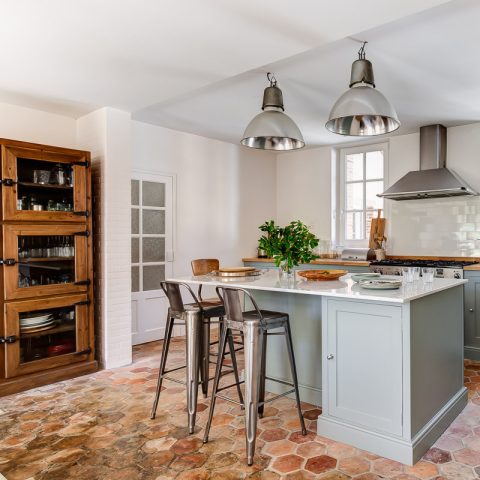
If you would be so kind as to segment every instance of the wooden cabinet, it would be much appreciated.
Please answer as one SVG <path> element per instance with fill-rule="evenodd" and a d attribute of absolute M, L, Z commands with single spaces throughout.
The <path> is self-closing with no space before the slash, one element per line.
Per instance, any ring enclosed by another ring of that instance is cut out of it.
<path fill-rule="evenodd" d="M 92 222 L 91 217 L 91 180 L 89 152 L 0 139 L 2 180 L 0 290 L 0 301 L 3 318 L 0 322 L 0 396 L 97 370 L 94 354 Z"/>
<path fill-rule="evenodd" d="M 464 288 L 464 353 L 466 358 L 474 360 L 480 360 L 480 272 L 472 271 L 465 271 L 464 276 L 468 281 Z"/>
<path fill-rule="evenodd" d="M 359 427 L 363 426 L 375 431 L 401 436 L 402 432 L 402 322 L 401 307 L 360 302 L 347 302 L 328 299 L 327 321 L 324 326 L 326 351 L 323 351 L 327 378 L 327 401 L 324 407 L 329 416 Z"/>
<path fill-rule="evenodd" d="M 55 221 L 59 222 L 68 221 L 83 223 L 88 212 L 87 203 L 87 190 L 88 152 L 67 153 L 48 150 L 44 148 L 27 148 L 18 146 L 2 145 L 1 151 L 2 159 L 2 193 L 3 221 Z"/>

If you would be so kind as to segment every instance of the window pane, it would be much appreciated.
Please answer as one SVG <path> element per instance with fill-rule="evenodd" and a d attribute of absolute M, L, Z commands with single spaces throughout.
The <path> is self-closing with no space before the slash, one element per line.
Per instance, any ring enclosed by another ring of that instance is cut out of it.
<path fill-rule="evenodd" d="M 165 260 L 165 238 L 152 238 L 148 237 L 142 239 L 142 246 L 143 250 L 142 255 L 143 257 L 142 262 L 159 262 Z"/>
<path fill-rule="evenodd" d="M 363 212 L 347 212 L 346 215 L 345 232 L 345 236 L 347 240 L 359 240 L 364 239 Z"/>
<path fill-rule="evenodd" d="M 139 180 L 131 180 L 131 204 L 134 205 L 139 205 Z"/>
<path fill-rule="evenodd" d="M 374 181 L 370 182 L 366 182 L 366 209 L 379 209 L 383 208 L 383 199 L 376 196 L 378 193 L 382 193 L 384 188 L 383 181 Z"/>
<path fill-rule="evenodd" d="M 131 241 L 131 263 L 139 263 L 139 239 L 137 238 L 132 238 Z"/>
<path fill-rule="evenodd" d="M 156 265 L 152 266 L 143 266 L 143 291 L 156 290 L 160 289 L 160 282 L 165 280 L 165 265 Z"/>
<path fill-rule="evenodd" d="M 358 183 L 346 184 L 346 210 L 354 210 L 363 209 L 363 181 Z"/>
<path fill-rule="evenodd" d="M 347 181 L 362 180 L 363 178 L 363 153 L 357 154 L 350 154 L 345 156 L 345 176 Z"/>
<path fill-rule="evenodd" d="M 143 181 L 142 184 L 142 206 L 165 207 L 165 184 L 163 183 Z"/>
<path fill-rule="evenodd" d="M 134 234 L 138 234 L 139 232 L 139 209 L 134 207 L 131 211 L 131 233 Z"/>
<path fill-rule="evenodd" d="M 165 234 L 165 210 L 148 210 L 144 209 L 142 212 L 143 227 L 142 225 L 143 234 Z"/>
<path fill-rule="evenodd" d="M 131 274 L 132 292 L 138 292 L 139 290 L 139 267 L 134 265 L 131 269 Z"/>
<path fill-rule="evenodd" d="M 383 151 L 375 151 L 371 152 L 366 152 L 366 179 L 378 179 L 384 177 L 384 170 Z"/>

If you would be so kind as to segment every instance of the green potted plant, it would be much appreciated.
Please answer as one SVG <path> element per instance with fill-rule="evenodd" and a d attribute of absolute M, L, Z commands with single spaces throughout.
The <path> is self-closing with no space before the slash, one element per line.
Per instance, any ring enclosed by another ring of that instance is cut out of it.
<path fill-rule="evenodd" d="M 265 250 L 268 256 L 274 259 L 276 266 L 281 268 L 284 273 L 291 276 L 293 267 L 297 266 L 302 263 L 307 263 L 319 257 L 313 253 L 313 249 L 318 246 L 319 241 L 304 223 L 299 220 L 290 222 L 287 226 L 283 227 L 276 225 L 274 221 L 270 219 L 258 228 L 264 233 L 259 241 L 259 248 Z"/>

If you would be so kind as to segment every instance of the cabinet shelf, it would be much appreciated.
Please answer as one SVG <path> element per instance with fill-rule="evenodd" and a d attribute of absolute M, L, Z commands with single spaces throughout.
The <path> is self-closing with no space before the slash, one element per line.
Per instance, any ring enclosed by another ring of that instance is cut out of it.
<path fill-rule="evenodd" d="M 30 188 L 49 189 L 51 189 L 72 190 L 73 186 L 64 185 L 48 184 L 40 184 L 32 182 L 17 181 L 17 185 L 26 187 Z"/>
<path fill-rule="evenodd" d="M 19 261 L 20 264 L 25 264 L 43 262 L 53 262 L 66 261 L 70 261 L 74 260 L 74 259 L 73 255 L 72 257 L 29 257 L 21 258 Z"/>

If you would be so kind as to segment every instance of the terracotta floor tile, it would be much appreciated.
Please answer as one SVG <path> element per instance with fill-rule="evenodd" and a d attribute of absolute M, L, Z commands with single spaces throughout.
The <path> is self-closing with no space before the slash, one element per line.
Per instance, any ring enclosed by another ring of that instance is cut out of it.
<path fill-rule="evenodd" d="M 296 453 L 301 456 L 305 458 L 310 458 L 326 454 L 327 449 L 325 445 L 319 442 L 309 442 L 301 444 L 297 447 Z"/>
<path fill-rule="evenodd" d="M 275 459 L 272 464 L 272 468 L 278 472 L 282 474 L 292 472 L 301 468 L 303 461 L 303 458 L 296 455 L 291 454 L 289 455 L 282 456 Z"/>
<path fill-rule="evenodd" d="M 438 473 L 438 467 L 434 464 L 429 462 L 423 461 L 419 461 L 412 467 L 408 467 L 405 469 L 406 473 L 410 474 L 422 479 L 427 479 L 436 476 Z"/>
<path fill-rule="evenodd" d="M 368 472 L 370 469 L 370 462 L 361 456 L 352 456 L 354 457 L 349 457 L 339 460 L 338 467 L 339 470 L 345 473 L 353 476 Z"/>
<path fill-rule="evenodd" d="M 458 450 L 452 454 L 457 462 L 472 466 L 476 466 L 480 465 L 480 452 L 467 448 Z"/>
<path fill-rule="evenodd" d="M 318 474 L 326 472 L 335 468 L 337 463 L 335 459 L 327 455 L 321 455 L 308 459 L 305 465 L 305 469 L 313 473 Z"/>
<path fill-rule="evenodd" d="M 449 452 L 436 447 L 434 447 L 429 450 L 426 453 L 423 458 L 423 459 L 437 464 L 441 463 L 445 463 L 451 461 L 451 455 Z"/>
<path fill-rule="evenodd" d="M 297 445 L 289 440 L 280 440 L 272 442 L 266 443 L 262 451 L 264 453 L 273 457 L 277 457 L 289 454 L 294 453 Z"/>

